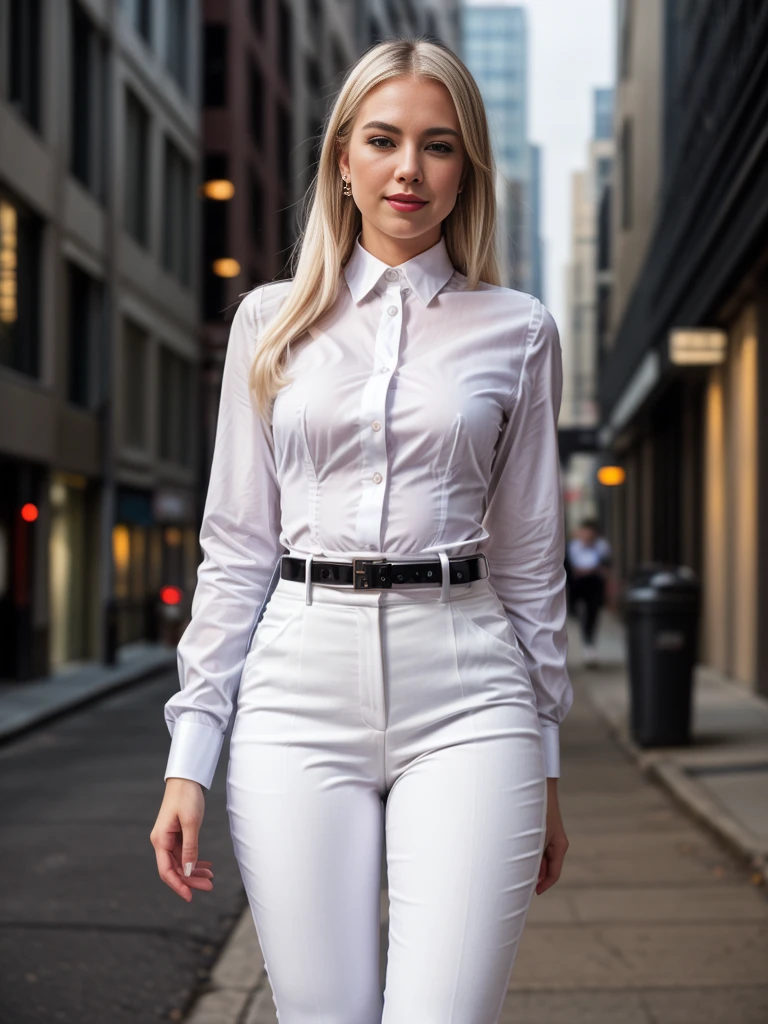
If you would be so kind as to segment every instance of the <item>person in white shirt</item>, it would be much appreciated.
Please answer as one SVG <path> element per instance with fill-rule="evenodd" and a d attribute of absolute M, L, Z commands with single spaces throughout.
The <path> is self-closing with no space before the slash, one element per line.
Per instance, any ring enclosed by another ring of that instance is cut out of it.
<path fill-rule="evenodd" d="M 589 667 L 598 664 L 597 645 L 597 636 L 599 613 L 605 602 L 606 579 L 612 559 L 610 543 L 601 535 L 598 521 L 587 517 L 580 524 L 567 546 L 568 586 L 568 603 L 579 619 L 584 664 Z"/>
<path fill-rule="evenodd" d="M 496 257 L 495 172 L 485 110 L 473 76 L 447 47 L 423 40 L 395 39 L 373 46 L 351 69 L 329 114 L 303 235 L 294 254 L 292 279 L 259 286 L 245 295 L 234 316 L 225 362 L 213 460 L 200 537 L 203 554 L 189 622 L 178 646 L 180 688 L 164 706 L 171 739 L 164 800 L 151 835 L 161 879 L 185 899 L 213 888 L 211 862 L 198 859 L 199 828 L 225 734 L 232 726 L 225 791 L 232 838 L 281 1024 L 409 1024 L 432 1019 L 487 1024 L 498 1021 L 530 901 L 558 881 L 568 844 L 558 805 L 559 727 L 574 699 L 566 667 L 565 538 L 557 438 L 562 382 L 561 348 L 555 321 L 537 298 L 500 285 Z M 379 985 L 380 869 L 386 836 L 390 932 L 386 988 Z"/>

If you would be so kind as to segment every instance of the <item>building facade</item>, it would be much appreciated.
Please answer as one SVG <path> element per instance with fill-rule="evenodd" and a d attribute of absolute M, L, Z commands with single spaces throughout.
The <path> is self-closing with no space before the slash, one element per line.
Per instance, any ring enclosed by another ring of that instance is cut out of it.
<path fill-rule="evenodd" d="M 199 469 L 195 430 L 199 345 L 196 266 L 190 257 L 198 238 L 195 186 L 199 162 L 197 8 L 196 0 L 171 0 L 162 6 L 134 0 L 0 0 L 0 496 L 0 678 L 21 680 L 41 676 L 76 661 L 112 657 L 116 645 L 153 634 L 158 587 L 168 583 L 189 590 L 195 567 L 194 530 Z"/>
<path fill-rule="evenodd" d="M 758 525 L 768 523 L 768 406 L 757 398 L 768 386 L 768 205 L 768 141 L 763 130 L 768 114 L 768 6 L 744 0 L 726 5 L 712 1 L 668 0 L 641 4 L 626 1 L 620 5 L 620 56 L 614 197 L 612 329 L 607 333 L 600 369 L 601 437 L 611 457 L 626 469 L 626 484 L 611 496 L 612 531 L 619 572 L 625 580 L 641 562 L 656 561 L 688 564 L 702 580 L 703 614 L 700 660 L 717 672 L 768 695 L 768 535 Z"/>

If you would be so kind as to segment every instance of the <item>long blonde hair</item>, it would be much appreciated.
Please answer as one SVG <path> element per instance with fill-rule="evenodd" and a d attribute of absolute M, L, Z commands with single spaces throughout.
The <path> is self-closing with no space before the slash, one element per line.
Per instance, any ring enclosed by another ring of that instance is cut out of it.
<path fill-rule="evenodd" d="M 447 251 L 455 268 L 467 277 L 467 289 L 475 289 L 479 281 L 500 284 L 496 252 L 495 166 L 485 108 L 477 84 L 464 63 L 446 46 L 417 37 L 386 40 L 370 48 L 351 68 L 327 117 L 317 171 L 305 195 L 306 223 L 297 240 L 290 259 L 292 284 L 286 300 L 263 331 L 248 377 L 261 415 L 267 416 L 276 393 L 291 381 L 283 372 L 287 347 L 323 318 L 337 299 L 342 269 L 349 258 L 361 226 L 361 215 L 353 200 L 343 196 L 338 157 L 348 146 L 354 121 L 368 91 L 388 79 L 411 76 L 433 79 L 445 85 L 454 101 L 467 158 L 461 199 L 442 224 Z"/>

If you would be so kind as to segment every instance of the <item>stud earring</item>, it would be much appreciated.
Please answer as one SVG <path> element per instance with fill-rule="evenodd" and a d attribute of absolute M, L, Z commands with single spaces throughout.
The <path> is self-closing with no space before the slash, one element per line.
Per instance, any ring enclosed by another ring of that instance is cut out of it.
<path fill-rule="evenodd" d="M 342 195 L 350 197 L 352 196 L 351 184 L 345 176 L 343 176 L 344 185 Z"/>

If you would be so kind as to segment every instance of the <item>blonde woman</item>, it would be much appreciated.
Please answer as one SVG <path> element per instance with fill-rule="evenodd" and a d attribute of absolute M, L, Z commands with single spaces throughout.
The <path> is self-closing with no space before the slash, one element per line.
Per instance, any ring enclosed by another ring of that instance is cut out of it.
<path fill-rule="evenodd" d="M 224 370 L 215 451 L 201 533 L 202 559 L 190 622 L 177 648 L 181 688 L 164 707 L 171 738 L 165 796 L 152 835 L 160 877 L 183 898 L 212 888 L 211 864 L 197 857 L 205 798 L 232 718 L 226 789 L 232 839 L 281 1024 L 492 1024 L 498 1020 L 531 898 L 557 882 L 568 844 L 558 808 L 559 726 L 573 701 L 566 665 L 564 538 L 556 428 L 561 392 L 561 350 L 553 319 L 536 298 L 499 285 L 495 257 L 494 169 L 485 111 L 474 79 L 451 50 L 421 39 L 396 39 L 371 47 L 349 72 L 329 115 L 292 278 L 248 292 L 234 316 Z M 389 894 L 389 943 L 385 991 L 379 984 L 380 870 L 385 837 Z"/>

